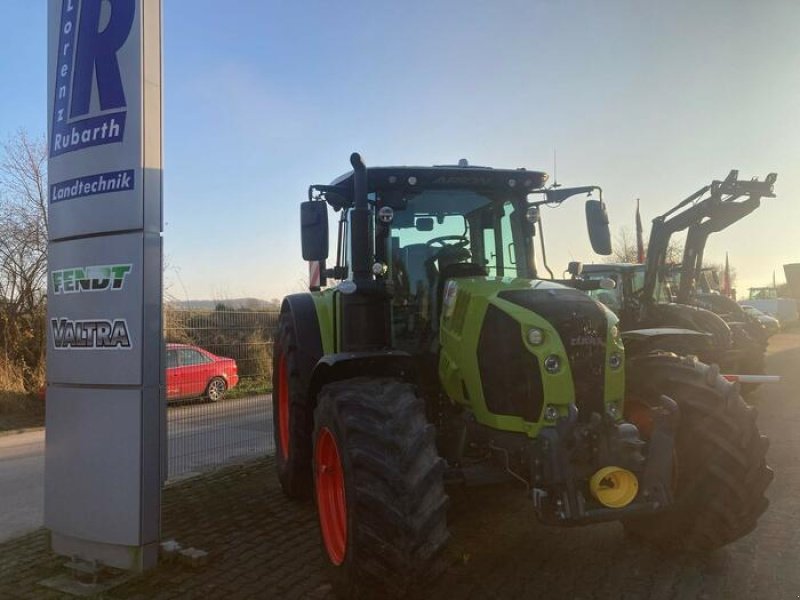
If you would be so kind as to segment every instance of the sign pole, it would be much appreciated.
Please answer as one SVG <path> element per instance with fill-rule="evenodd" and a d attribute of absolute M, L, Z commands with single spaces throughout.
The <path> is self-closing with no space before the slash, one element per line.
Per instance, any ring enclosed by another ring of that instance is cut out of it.
<path fill-rule="evenodd" d="M 49 187 L 48 308 L 45 480 L 45 525 L 50 529 L 53 552 L 137 572 L 157 565 L 160 530 L 160 494 L 165 472 L 166 408 L 164 397 L 162 315 L 162 137 L 161 0 L 48 0 Z"/>

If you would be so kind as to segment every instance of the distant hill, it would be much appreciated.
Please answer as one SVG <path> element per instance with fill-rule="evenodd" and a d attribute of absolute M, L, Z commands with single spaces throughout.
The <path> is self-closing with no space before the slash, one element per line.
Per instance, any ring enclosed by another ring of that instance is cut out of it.
<path fill-rule="evenodd" d="M 186 310 L 214 310 L 218 305 L 222 305 L 232 310 L 239 310 L 243 309 L 252 310 L 280 310 L 280 302 L 277 300 L 266 300 L 255 298 L 232 298 L 234 299 L 214 300 L 165 300 L 164 304 L 177 309 Z"/>

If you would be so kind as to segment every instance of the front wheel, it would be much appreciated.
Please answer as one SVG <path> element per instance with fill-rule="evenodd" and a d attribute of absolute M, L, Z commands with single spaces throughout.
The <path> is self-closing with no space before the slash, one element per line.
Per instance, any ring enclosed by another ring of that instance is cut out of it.
<path fill-rule="evenodd" d="M 206 389 L 205 396 L 211 402 L 216 402 L 223 399 L 227 390 L 227 383 L 222 377 L 214 377 L 208 384 Z"/>
<path fill-rule="evenodd" d="M 426 421 L 424 403 L 409 384 L 389 378 L 357 378 L 327 385 L 322 388 L 315 414 L 313 458 L 315 489 L 323 551 L 336 593 L 342 597 L 363 598 L 368 597 L 395 598 L 413 594 L 438 572 L 441 552 L 449 536 L 446 523 L 447 498 L 443 483 L 444 462 L 436 453 L 434 427 Z"/>
<path fill-rule="evenodd" d="M 755 410 L 745 404 L 738 392 L 738 388 L 721 377 L 718 369 L 699 362 L 693 358 L 682 358 L 669 354 L 656 354 L 632 360 L 628 368 L 628 390 L 634 401 L 626 404 L 626 415 L 646 436 L 648 429 L 647 401 L 665 394 L 678 404 L 680 415 L 676 436 L 673 491 L 675 503 L 662 513 L 624 520 L 625 531 L 667 550 L 709 552 L 741 538 L 754 529 L 757 521 L 769 504 L 764 494 L 773 477 L 773 472 L 766 464 L 767 439 L 758 433 Z"/>

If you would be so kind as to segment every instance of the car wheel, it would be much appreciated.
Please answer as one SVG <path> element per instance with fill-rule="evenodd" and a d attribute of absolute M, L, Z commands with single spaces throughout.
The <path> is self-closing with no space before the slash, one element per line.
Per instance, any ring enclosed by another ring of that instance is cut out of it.
<path fill-rule="evenodd" d="M 212 402 L 216 402 L 224 398 L 225 393 L 227 389 L 227 383 L 222 377 L 214 377 L 208 384 L 205 395 L 208 400 Z"/>

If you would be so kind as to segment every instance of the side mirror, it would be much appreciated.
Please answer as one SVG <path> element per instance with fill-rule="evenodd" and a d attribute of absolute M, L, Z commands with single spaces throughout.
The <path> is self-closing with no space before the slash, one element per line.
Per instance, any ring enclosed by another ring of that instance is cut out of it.
<path fill-rule="evenodd" d="M 329 243 L 327 205 L 324 201 L 306 201 L 301 203 L 301 238 L 303 259 L 307 261 L 322 261 L 327 259 Z"/>
<path fill-rule="evenodd" d="M 589 236 L 593 250 L 598 254 L 606 256 L 612 254 L 611 236 L 608 217 L 604 203 L 599 200 L 587 200 L 585 207 L 586 218 Z"/>

